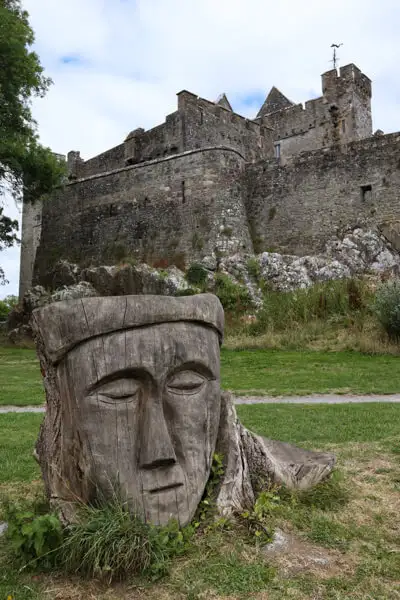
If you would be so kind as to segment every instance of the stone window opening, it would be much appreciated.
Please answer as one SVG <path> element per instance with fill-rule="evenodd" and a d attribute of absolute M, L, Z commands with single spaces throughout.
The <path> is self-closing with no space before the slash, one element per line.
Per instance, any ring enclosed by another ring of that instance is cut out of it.
<path fill-rule="evenodd" d="M 342 132 L 345 133 L 346 131 L 346 124 L 345 120 L 342 120 Z"/>
<path fill-rule="evenodd" d="M 372 185 L 370 184 L 365 184 L 360 187 L 361 196 L 361 200 L 364 202 L 370 200 L 371 200 L 372 194 Z"/>
<path fill-rule="evenodd" d="M 204 110 L 200 109 L 200 125 L 204 124 L 203 123 L 203 111 Z"/>
<path fill-rule="evenodd" d="M 281 154 L 281 150 L 280 143 L 276 143 L 274 147 L 275 151 L 275 157 L 278 159 L 280 159 Z"/>

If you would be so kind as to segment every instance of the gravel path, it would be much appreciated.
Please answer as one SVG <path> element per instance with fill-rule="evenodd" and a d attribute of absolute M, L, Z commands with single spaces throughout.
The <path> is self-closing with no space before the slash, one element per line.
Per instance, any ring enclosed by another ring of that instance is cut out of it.
<path fill-rule="evenodd" d="M 387 403 L 400 403 L 400 394 L 384 395 L 350 395 L 329 394 L 325 395 L 297 396 L 290 396 L 286 397 L 280 396 L 274 397 L 238 396 L 234 399 L 236 404 L 257 404 L 261 403 L 274 404 L 285 404 L 289 403 L 294 404 L 330 404 L 353 403 L 370 403 L 374 402 Z"/>
<path fill-rule="evenodd" d="M 235 404 L 331 404 L 371 403 L 375 402 L 382 403 L 400 403 L 400 394 L 384 395 L 348 395 L 329 394 L 325 395 L 297 396 L 278 396 L 274 397 L 266 396 L 235 396 Z M 43 406 L 26 406 L 22 407 L 10 406 L 4 406 L 0 408 L 0 414 L 5 413 L 41 413 L 45 410 Z"/>

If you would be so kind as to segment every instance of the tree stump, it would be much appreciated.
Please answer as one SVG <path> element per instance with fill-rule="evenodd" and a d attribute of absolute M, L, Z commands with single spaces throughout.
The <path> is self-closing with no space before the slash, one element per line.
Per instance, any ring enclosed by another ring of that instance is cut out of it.
<path fill-rule="evenodd" d="M 220 452 L 224 458 L 224 473 L 218 493 L 217 506 L 223 515 L 251 507 L 261 487 L 280 482 L 291 488 L 305 489 L 326 478 L 334 467 L 334 455 L 310 452 L 285 443 L 265 439 L 250 432 L 238 421 L 230 394 L 220 392 L 220 364 L 219 349 L 222 342 L 224 317 L 222 307 L 217 297 L 210 294 L 200 295 L 179 298 L 156 296 L 93 297 L 54 303 L 33 312 L 33 329 L 47 397 L 47 409 L 36 447 L 48 498 L 66 522 L 73 521 L 77 506 L 103 500 L 118 494 L 134 513 L 153 524 L 164 524 L 174 517 L 183 526 L 193 518 L 209 478 L 214 452 Z"/>

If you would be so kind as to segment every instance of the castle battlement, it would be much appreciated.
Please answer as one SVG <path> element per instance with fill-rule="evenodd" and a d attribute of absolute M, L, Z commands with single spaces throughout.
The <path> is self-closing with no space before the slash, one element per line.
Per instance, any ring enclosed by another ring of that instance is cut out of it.
<path fill-rule="evenodd" d="M 272 88 L 255 119 L 248 119 L 234 112 L 225 93 L 214 103 L 186 90 L 177 93 L 177 110 L 166 117 L 164 122 L 146 131 L 140 127 L 130 132 L 120 144 L 86 161 L 75 151 L 68 153 L 69 182 L 59 188 L 43 204 L 23 205 L 20 292 L 21 296 L 34 282 L 52 288 L 54 271 L 59 260 L 68 260 L 84 266 L 114 264 L 129 257 L 156 266 L 174 265 L 184 268 L 207 257 L 208 265 L 224 254 L 250 254 L 272 249 L 297 254 L 320 252 L 327 241 L 342 227 L 363 226 L 373 228 L 400 218 L 398 192 L 400 185 L 400 134 L 372 134 L 371 103 L 371 81 L 354 64 L 322 74 L 322 96 L 296 105 L 276 88 Z"/>

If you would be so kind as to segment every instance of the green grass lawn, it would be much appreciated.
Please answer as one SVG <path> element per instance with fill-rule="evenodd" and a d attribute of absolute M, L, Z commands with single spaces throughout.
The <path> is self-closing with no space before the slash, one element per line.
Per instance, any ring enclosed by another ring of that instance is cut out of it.
<path fill-rule="evenodd" d="M 44 391 L 38 362 L 35 351 L 30 349 L 25 349 L 5 347 L 0 347 L 0 406 L 9 405 L 21 406 L 28 405 L 41 405 L 44 401 Z"/>
<path fill-rule="evenodd" d="M 32 457 L 32 453 L 37 436 L 40 424 L 43 419 L 43 414 L 9 414 L 0 414 L 0 483 L 31 481 L 39 476 L 39 468 L 36 462 Z"/>
<path fill-rule="evenodd" d="M 313 352 L 261 350 L 232 350 L 222 349 L 221 355 L 222 377 L 222 386 L 238 394 L 271 395 L 302 395 L 324 393 L 387 394 L 400 392 L 400 357 L 385 355 L 367 355 L 354 352 Z M 29 349 L 0 348 L 0 406 L 9 405 L 21 406 L 43 404 L 44 394 L 38 363 L 35 352 Z"/>
<path fill-rule="evenodd" d="M 230 351 L 223 348 L 221 353 L 222 365 L 222 386 L 237 393 L 260 395 L 302 395 L 333 392 L 340 393 L 370 394 L 374 393 L 387 394 L 400 392 L 400 357 L 385 355 L 369 355 L 353 352 L 332 352 L 253 350 Z"/>
<path fill-rule="evenodd" d="M 153 600 L 199 600 L 206 598 L 237 600 L 279 600 L 283 598 L 341 600 L 386 600 L 398 598 L 398 582 L 400 578 L 400 528 L 398 517 L 400 506 L 400 470 L 398 461 L 400 450 L 400 404 L 371 404 L 362 405 L 259 405 L 238 407 L 239 416 L 246 426 L 263 435 L 301 444 L 308 447 L 334 450 L 338 457 L 338 476 L 310 494 L 293 502 L 284 501 L 271 511 L 271 525 L 296 536 L 296 547 L 280 557 L 269 557 L 239 530 L 216 531 L 196 537 L 189 552 L 175 561 L 167 578 L 155 583 L 131 582 L 114 587 L 63 576 L 20 572 L 10 559 L 6 540 L 0 541 L 0 599 L 29 600 L 92 598 L 99 600 L 129 600 L 133 598 Z M 43 415 L 31 414 L 0 414 L 0 496 L 7 495 L 17 500 L 33 497 L 41 488 L 39 470 L 31 454 Z M 308 563 L 303 559 L 320 551 L 327 557 L 328 564 Z"/>

